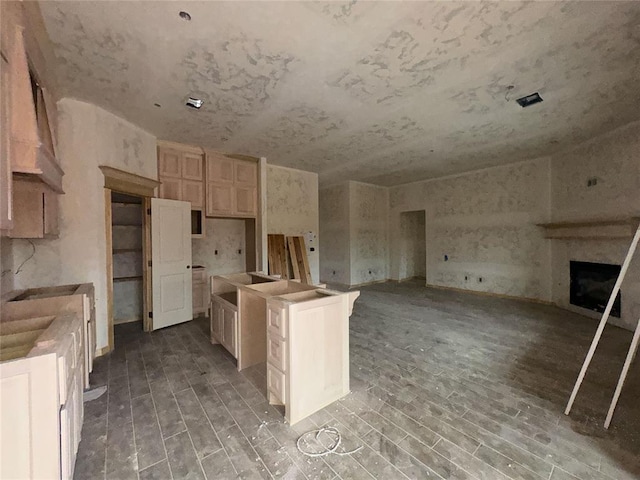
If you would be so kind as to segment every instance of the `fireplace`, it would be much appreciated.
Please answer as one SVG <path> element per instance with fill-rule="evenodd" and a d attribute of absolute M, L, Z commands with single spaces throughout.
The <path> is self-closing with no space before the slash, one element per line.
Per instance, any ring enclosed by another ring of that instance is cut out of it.
<path fill-rule="evenodd" d="M 621 270 L 619 265 L 584 262 L 574 261 L 570 261 L 570 304 L 603 313 L 607 304 L 615 283 Z M 621 312 L 621 293 L 619 292 L 616 298 L 611 311 L 611 316 L 620 318 Z"/>

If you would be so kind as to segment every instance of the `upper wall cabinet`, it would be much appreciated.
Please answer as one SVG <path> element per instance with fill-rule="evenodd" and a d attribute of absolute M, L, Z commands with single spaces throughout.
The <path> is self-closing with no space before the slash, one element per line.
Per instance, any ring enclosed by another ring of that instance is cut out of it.
<path fill-rule="evenodd" d="M 14 25 L 9 38 L 3 44 L 8 61 L 10 101 L 10 160 L 12 172 L 30 175 L 45 183 L 53 192 L 62 193 L 62 177 L 64 173 L 55 158 L 53 137 L 50 127 L 47 112 L 47 92 L 39 85 L 38 80 L 30 71 L 25 50 L 22 26 Z M 49 101 L 48 106 L 53 107 Z"/>
<path fill-rule="evenodd" d="M 249 160 L 236 159 L 227 157 L 218 152 L 206 151 L 206 216 L 213 217 L 234 217 L 249 218 L 257 216 L 257 199 L 258 167 L 257 163 Z"/>
<path fill-rule="evenodd" d="M 161 184 L 159 190 L 159 197 L 163 198 L 190 202 L 193 210 L 204 209 L 204 169 L 202 152 L 192 148 L 175 145 L 158 145 L 158 173 Z"/>
<path fill-rule="evenodd" d="M 205 205 L 204 160 L 202 150 L 196 147 L 168 142 L 158 142 L 158 173 L 160 184 L 158 196 L 160 198 L 184 201 L 190 202 L 192 211 L 192 237 L 199 238 L 204 237 L 204 230 L 203 213 Z"/>
<path fill-rule="evenodd" d="M 42 182 L 26 177 L 16 177 L 13 183 L 14 215 L 13 227 L 9 233 L 9 238 L 24 238 L 28 239 L 39 238 L 57 238 L 59 233 L 58 226 L 58 194 Z"/>

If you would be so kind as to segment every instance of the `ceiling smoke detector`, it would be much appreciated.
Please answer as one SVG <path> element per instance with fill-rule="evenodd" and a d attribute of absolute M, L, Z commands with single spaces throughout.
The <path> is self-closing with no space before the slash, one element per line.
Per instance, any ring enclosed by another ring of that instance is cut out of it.
<path fill-rule="evenodd" d="M 190 21 L 191 20 L 191 16 L 188 12 L 184 11 L 180 11 L 179 14 L 180 18 L 186 21 Z"/>
<path fill-rule="evenodd" d="M 535 92 L 535 93 L 516 99 L 516 101 L 520 106 L 524 108 L 543 101 L 542 97 L 540 96 L 538 92 Z"/>
<path fill-rule="evenodd" d="M 196 109 L 200 109 L 204 103 L 203 100 L 191 97 L 188 97 L 187 101 L 186 102 L 186 106 Z"/>

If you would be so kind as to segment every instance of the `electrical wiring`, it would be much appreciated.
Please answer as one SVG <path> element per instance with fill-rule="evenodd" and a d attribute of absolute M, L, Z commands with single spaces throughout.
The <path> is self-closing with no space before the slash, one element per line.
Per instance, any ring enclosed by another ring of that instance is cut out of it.
<path fill-rule="evenodd" d="M 362 445 L 351 451 L 337 451 L 342 441 L 342 435 L 335 427 L 324 427 L 319 429 L 310 431 L 300 436 L 297 441 L 297 449 L 304 455 L 315 458 L 322 457 L 332 454 L 343 456 L 347 455 L 351 455 L 357 452 L 363 448 Z M 320 434 L 324 434 L 331 439 L 332 444 L 328 446 L 324 444 L 320 438 Z M 319 445 L 320 448 L 311 450 L 308 449 L 309 445 L 309 439 L 313 437 L 312 441 Z M 301 446 L 302 441 L 304 441 L 306 445 L 307 450 Z"/>

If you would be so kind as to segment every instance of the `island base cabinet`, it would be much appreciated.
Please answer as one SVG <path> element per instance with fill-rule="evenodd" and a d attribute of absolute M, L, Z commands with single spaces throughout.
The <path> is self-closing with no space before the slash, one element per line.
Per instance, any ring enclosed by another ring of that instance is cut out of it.
<path fill-rule="evenodd" d="M 285 419 L 293 425 L 349 393 L 349 338 L 348 334 L 349 312 L 349 294 L 324 290 L 315 290 L 268 298 L 267 319 L 268 346 L 267 385 L 270 403 L 285 405 Z"/>

